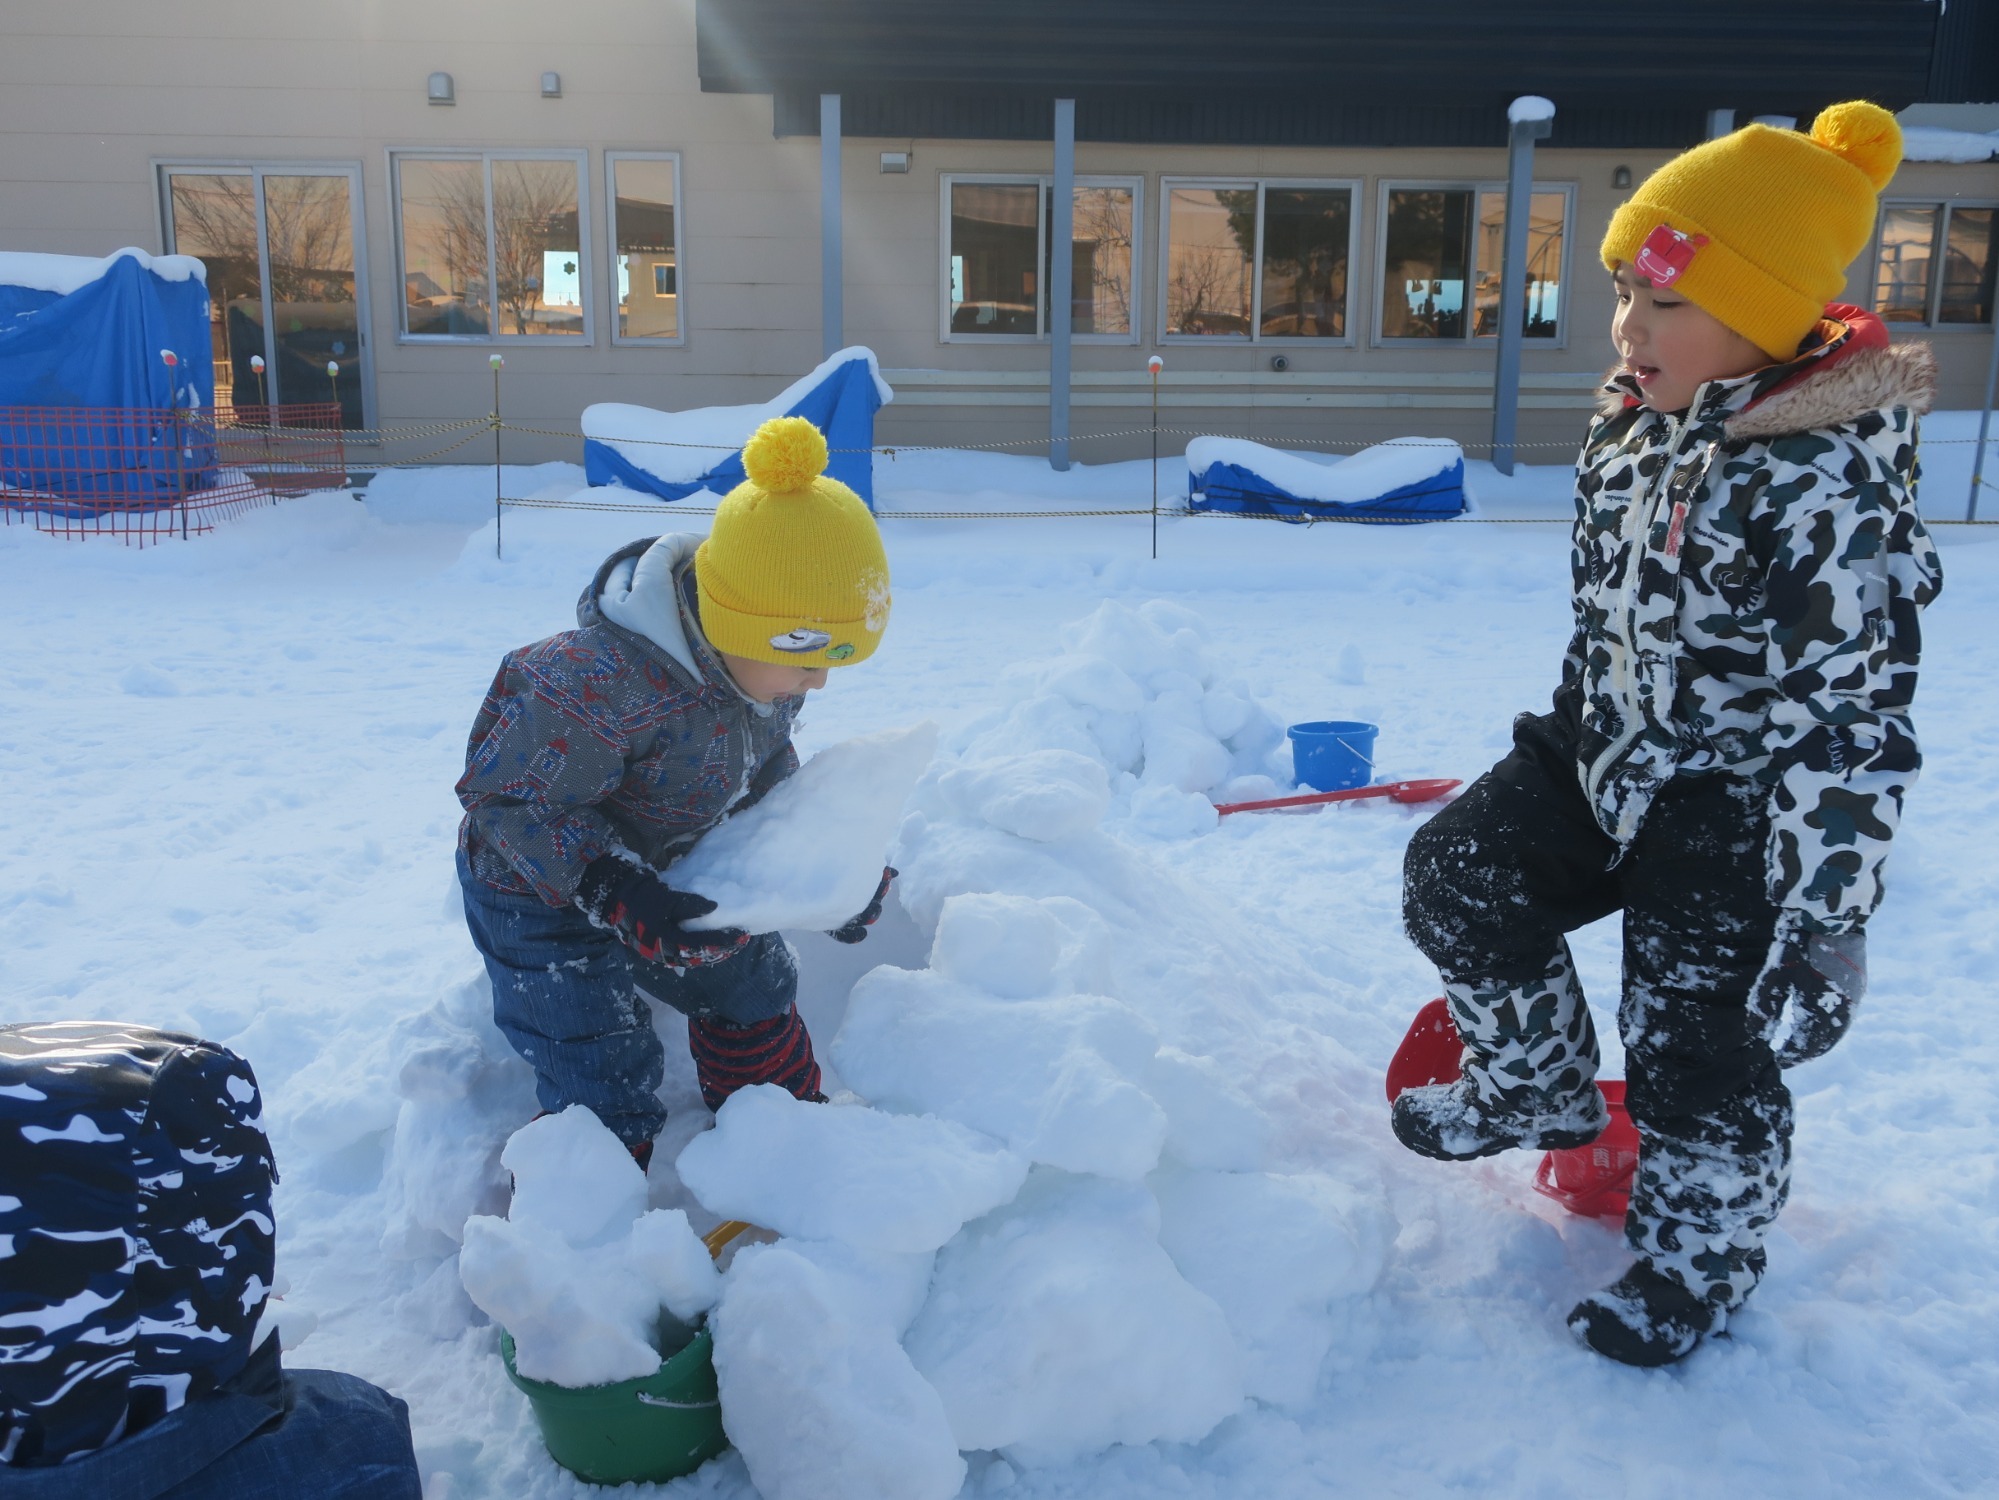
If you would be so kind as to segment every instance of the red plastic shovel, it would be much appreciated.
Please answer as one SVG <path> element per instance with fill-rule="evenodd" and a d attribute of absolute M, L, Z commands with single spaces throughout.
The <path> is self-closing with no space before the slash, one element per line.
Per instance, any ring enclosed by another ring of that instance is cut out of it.
<path fill-rule="evenodd" d="M 1388 797 L 1399 803 L 1412 804 L 1432 801 L 1443 797 L 1463 784 L 1459 779 L 1420 779 L 1395 782 L 1344 790 L 1216 805 L 1218 815 L 1317 805 L 1343 801 Z"/>

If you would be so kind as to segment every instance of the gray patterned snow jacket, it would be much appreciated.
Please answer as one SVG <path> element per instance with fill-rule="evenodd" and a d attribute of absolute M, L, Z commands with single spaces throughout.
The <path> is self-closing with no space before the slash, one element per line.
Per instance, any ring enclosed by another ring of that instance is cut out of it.
<path fill-rule="evenodd" d="M 1628 848 L 1657 790 L 1674 774 L 1724 771 L 1761 781 L 1770 794 L 1769 896 L 1801 929 L 1834 932 L 1858 928 L 1882 896 L 1881 867 L 1921 759 L 1909 714 L 1920 652 L 1919 612 L 1941 589 L 1940 561 L 1914 507 L 1917 421 L 1934 396 L 1934 359 L 1926 344 L 1890 345 L 1884 324 L 1857 309 L 1831 307 L 1814 347 L 1788 363 L 1701 386 L 1686 414 L 1666 415 L 1639 407 L 1628 376 L 1611 378 L 1579 459 L 1572 555 L 1575 627 L 1555 705 L 1578 726 L 1578 771 L 1601 828 Z"/>
<path fill-rule="evenodd" d="M 802 698 L 758 704 L 738 690 L 699 628 L 690 568 L 700 536 L 669 535 L 632 542 L 607 558 L 578 602 L 578 626 L 507 654 L 474 723 L 457 792 L 465 811 L 458 840 L 476 876 L 490 886 L 560 906 L 571 903 L 586 865 L 606 854 L 620 854 L 661 870 L 745 799 L 760 796 L 798 766 L 789 735 Z"/>

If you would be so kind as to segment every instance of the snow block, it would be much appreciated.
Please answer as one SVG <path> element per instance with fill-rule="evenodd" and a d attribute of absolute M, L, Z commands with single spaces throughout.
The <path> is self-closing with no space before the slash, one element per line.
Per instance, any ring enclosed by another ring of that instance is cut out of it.
<path fill-rule="evenodd" d="M 939 1256 L 931 1297 L 904 1341 L 915 1366 L 937 1389 L 960 1449 L 999 1449 L 1018 1462 L 1034 1465 L 1065 1461 L 1120 1443 L 1197 1442 L 1242 1405 L 1241 1360 L 1219 1305 L 1183 1279 L 1157 1240 L 1158 1207 L 1146 1188 L 1042 1170 L 1012 1206 L 973 1225 Z"/>
<path fill-rule="evenodd" d="M 731 1270 L 726 1294 L 713 1315 L 714 1358 L 725 1427 L 763 1500 L 947 1500 L 958 1493 L 967 1473 L 937 1392 L 917 1371 L 887 1325 L 855 1315 L 818 1265 L 782 1244 L 743 1259 Z"/>
<path fill-rule="evenodd" d="M 681 1153 L 676 1168 L 683 1183 L 710 1213 L 746 1220 L 787 1236 L 834 1240 L 865 1249 L 907 1253 L 934 1251 L 952 1237 L 965 1222 L 1013 1199 L 1026 1175 L 1027 1162 L 992 1139 L 947 1120 L 883 1114 L 864 1107 L 801 1102 L 776 1085 L 759 1085 L 736 1092 L 723 1106 L 714 1129 L 697 1136 Z"/>
<path fill-rule="evenodd" d="M 586 407 L 582 415 L 586 479 L 590 485 L 623 487 L 675 501 L 704 490 L 720 496 L 745 480 L 740 450 L 763 421 L 783 414 L 805 417 L 824 433 L 830 452 L 827 473 L 872 505 L 873 414 L 894 399 L 871 350 L 857 346 L 839 351 L 770 401 L 753 405 L 705 408 L 676 413 L 620 403 L 601 403 Z"/>
<path fill-rule="evenodd" d="M 684 924 L 695 931 L 734 927 L 756 933 L 784 930 L 830 930 L 844 925 L 867 906 L 875 895 L 908 795 L 936 753 L 937 725 L 928 722 L 850 739 L 821 751 L 754 805 L 712 830 L 673 865 L 674 886 L 716 900 L 717 910 Z"/>

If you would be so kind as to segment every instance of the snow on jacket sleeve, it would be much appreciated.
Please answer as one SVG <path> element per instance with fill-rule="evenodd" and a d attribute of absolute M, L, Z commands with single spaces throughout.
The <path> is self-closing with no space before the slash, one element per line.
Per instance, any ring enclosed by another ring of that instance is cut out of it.
<path fill-rule="evenodd" d="M 489 690 L 470 736 L 465 770 L 455 789 L 478 841 L 501 856 L 550 906 L 571 902 L 585 867 L 602 855 L 623 850 L 625 844 L 598 807 L 624 783 L 629 747 L 613 702 L 600 687 L 616 672 L 616 663 L 602 659 L 605 651 L 572 635 L 555 637 L 508 654 Z"/>
<path fill-rule="evenodd" d="M 1752 546 L 1766 560 L 1767 667 L 1781 694 L 1767 709 L 1771 808 L 1770 893 L 1774 902 L 1816 930 L 1846 931 L 1862 924 L 1882 898 L 1882 865 L 1922 760 L 1910 716 L 1920 652 L 1919 612 L 1940 590 L 1938 556 L 1914 511 L 1909 484 L 1913 461 L 1913 419 L 1905 410 L 1875 414 L 1857 425 L 1773 439 L 1767 458 L 1768 481 L 1751 511 Z"/>

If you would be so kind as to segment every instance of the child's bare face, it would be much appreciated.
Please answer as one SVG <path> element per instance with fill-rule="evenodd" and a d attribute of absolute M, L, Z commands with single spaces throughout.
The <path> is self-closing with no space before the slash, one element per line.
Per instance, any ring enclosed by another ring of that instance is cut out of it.
<path fill-rule="evenodd" d="M 1687 409 L 1702 383 L 1749 373 L 1770 363 L 1769 357 L 1753 343 L 1683 297 L 1661 288 L 1622 264 L 1613 272 L 1617 303 L 1612 332 L 1617 350 L 1641 389 L 1643 406 L 1666 413 Z"/>
<path fill-rule="evenodd" d="M 724 664 L 735 682 L 745 695 L 759 702 L 769 703 L 783 697 L 798 696 L 825 686 L 829 669 L 764 662 L 720 651 Z"/>

